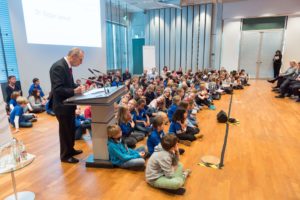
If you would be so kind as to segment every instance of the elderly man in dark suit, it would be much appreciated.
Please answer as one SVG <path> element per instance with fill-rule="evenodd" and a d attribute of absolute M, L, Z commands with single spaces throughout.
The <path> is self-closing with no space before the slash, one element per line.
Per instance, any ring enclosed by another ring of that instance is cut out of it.
<path fill-rule="evenodd" d="M 76 67 L 80 65 L 84 57 L 84 53 L 81 49 L 77 48 L 72 48 L 69 52 L 67 56 L 59 60 L 53 64 L 50 70 L 51 88 L 53 95 L 53 106 L 56 117 L 59 123 L 60 154 L 61 161 L 69 163 L 76 163 L 80 161 L 72 156 L 82 153 L 82 150 L 74 150 L 75 132 L 75 112 L 76 106 L 64 105 L 63 101 L 70 97 L 74 96 L 76 94 L 82 94 L 83 88 L 79 86 L 78 88 L 74 82 L 72 72 L 72 67 Z"/>

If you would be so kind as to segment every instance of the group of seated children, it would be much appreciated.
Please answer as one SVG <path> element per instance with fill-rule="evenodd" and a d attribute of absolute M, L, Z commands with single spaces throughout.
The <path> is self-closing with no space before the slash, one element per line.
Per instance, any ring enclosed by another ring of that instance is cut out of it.
<path fill-rule="evenodd" d="M 248 76 L 244 70 L 238 71 L 228 72 L 224 69 L 218 70 L 211 70 L 197 71 L 194 75 L 190 69 L 185 75 L 182 70 L 169 72 L 165 66 L 161 76 L 160 77 L 154 68 L 149 74 L 146 69 L 142 75 L 123 80 L 119 72 L 114 75 L 98 78 L 103 84 L 99 86 L 118 86 L 124 84 L 127 92 L 115 106 L 117 111 L 116 118 L 117 124 L 107 126 L 108 142 L 107 143 L 110 161 L 116 166 L 128 169 L 141 170 L 145 170 L 145 159 L 149 158 L 146 168 L 146 181 L 152 186 L 158 188 L 177 194 L 182 194 L 185 192 L 184 183 L 187 177 L 190 173 L 190 170 L 183 170 L 182 166 L 179 162 L 179 155 L 184 153 L 183 149 L 178 148 L 178 142 L 189 147 L 194 140 L 204 138 L 200 131 L 199 123 L 196 118 L 196 114 L 206 107 L 211 110 L 215 110 L 214 100 L 219 100 L 222 94 L 231 93 L 233 89 L 243 89 L 243 87 L 248 85 Z M 12 95 L 10 123 L 18 130 L 19 127 L 28 127 L 32 126 L 33 115 L 29 116 L 25 115 L 26 107 L 29 107 L 27 99 L 15 93 Z M 32 87 L 30 89 L 30 111 L 38 113 L 46 109 L 49 114 L 54 114 L 47 105 L 51 103 L 51 96 L 47 102 L 39 85 L 38 79 L 34 79 Z M 83 135 L 88 129 L 91 135 L 91 107 L 89 106 L 84 109 L 84 115 L 82 115 L 80 107 L 76 109 L 76 116 L 75 120 L 76 128 L 76 139 L 81 139 Z M 136 148 L 138 142 L 142 140 L 147 137 L 147 149 L 143 147 Z M 88 90 L 98 86 L 87 82 L 85 85 Z M 168 133 L 164 134 L 164 124 L 169 126 Z"/>
<path fill-rule="evenodd" d="M 15 77 L 11 78 L 10 76 L 8 85 L 6 91 L 9 91 L 7 95 L 11 95 L 7 97 L 7 112 L 9 115 L 9 121 L 12 126 L 15 127 L 15 132 L 19 132 L 20 127 L 26 128 L 27 127 L 32 127 L 32 122 L 37 120 L 37 113 L 41 113 L 45 111 L 50 115 L 55 116 L 55 115 L 52 109 L 52 97 L 51 92 L 47 100 L 42 89 L 38 78 L 33 78 L 33 84 L 30 86 L 28 98 L 21 96 L 23 91 L 17 89 L 16 85 L 14 85 L 16 81 Z"/>
<path fill-rule="evenodd" d="M 108 148 L 110 161 L 116 166 L 122 168 L 140 170 L 144 170 L 145 166 L 145 159 L 149 158 L 146 167 L 146 181 L 152 186 L 176 194 L 182 194 L 186 191 L 183 186 L 187 176 L 190 174 L 191 170 L 183 170 L 182 166 L 179 162 L 179 155 L 185 153 L 183 149 L 178 148 L 178 142 L 189 147 L 193 141 L 203 138 L 203 134 L 200 134 L 200 128 L 196 116 L 198 112 L 206 107 L 212 110 L 216 109 L 213 100 L 222 98 L 213 98 L 213 94 L 223 95 L 226 90 L 241 89 L 248 85 L 248 77 L 244 70 L 237 72 L 227 73 L 224 69 L 219 71 L 205 72 L 200 72 L 196 75 L 191 74 L 179 76 L 167 73 L 165 80 L 159 77 L 147 76 L 135 78 L 126 81 L 125 85 L 128 93 L 121 98 L 120 102 L 117 106 L 117 124 L 108 126 L 107 130 L 108 138 Z M 135 148 L 142 139 L 147 138 L 147 148 L 141 147 Z M 168 133 L 164 132 L 164 125 L 168 125 Z M 165 88 L 163 92 L 161 88 Z"/>
<path fill-rule="evenodd" d="M 172 193 L 181 195 L 185 193 L 184 183 L 186 179 L 191 172 L 189 169 L 183 170 L 183 167 L 181 163 L 179 163 L 179 149 L 177 143 L 177 137 L 171 134 L 166 135 L 158 135 L 159 139 L 158 144 L 153 151 L 151 156 L 147 163 L 146 172 L 146 181 L 152 186 L 166 191 Z M 122 133 L 121 128 L 117 125 L 109 125 L 107 128 L 108 140 L 107 145 L 108 147 L 109 157 L 112 164 L 121 168 L 136 170 L 145 170 L 145 159 L 147 158 L 144 146 L 134 149 L 129 148 L 122 140 Z"/>

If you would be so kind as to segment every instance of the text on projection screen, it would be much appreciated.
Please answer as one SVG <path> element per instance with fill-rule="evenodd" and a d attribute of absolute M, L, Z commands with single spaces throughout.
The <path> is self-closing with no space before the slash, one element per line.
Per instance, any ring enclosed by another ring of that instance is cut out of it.
<path fill-rule="evenodd" d="M 26 30 L 27 40 L 28 43 L 41 44 L 75 46 L 98 47 L 102 47 L 101 34 L 101 25 L 100 0 L 22 0 L 23 11 Z"/>

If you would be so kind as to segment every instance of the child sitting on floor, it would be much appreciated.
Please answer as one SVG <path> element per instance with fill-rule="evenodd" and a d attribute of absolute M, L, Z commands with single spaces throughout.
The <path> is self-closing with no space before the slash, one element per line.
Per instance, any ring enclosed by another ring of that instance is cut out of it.
<path fill-rule="evenodd" d="M 45 106 L 46 112 L 48 114 L 52 116 L 55 116 L 55 114 L 53 110 L 53 97 L 52 92 L 50 92 L 48 98 L 48 100 Z"/>
<path fill-rule="evenodd" d="M 122 138 L 125 144 L 127 144 L 127 146 L 131 148 L 135 148 L 137 142 L 143 140 L 145 135 L 143 135 L 145 134 L 140 132 L 134 131 L 135 124 L 134 121 L 133 121 L 129 110 L 128 107 L 122 106 L 120 106 L 118 110 L 117 120 L 120 127 L 122 131 Z"/>
<path fill-rule="evenodd" d="M 177 95 L 173 97 L 172 101 L 172 105 L 169 107 L 168 112 L 168 118 L 171 123 L 173 116 L 173 115 L 175 112 L 181 100 L 181 97 Z"/>
<path fill-rule="evenodd" d="M 9 120 L 13 127 L 15 127 L 15 133 L 19 132 L 19 127 L 23 127 L 25 128 L 32 127 L 32 123 L 31 120 L 35 117 L 32 115 L 25 115 L 24 113 L 24 109 L 27 105 L 28 102 L 26 98 L 21 96 L 19 96 L 16 101 L 17 101 L 17 104 L 13 109 L 10 114 L 10 118 Z"/>
<path fill-rule="evenodd" d="M 164 131 L 163 131 L 164 117 L 160 115 L 158 115 L 154 118 L 153 123 L 153 130 L 151 133 L 148 137 L 147 142 L 148 151 L 150 155 L 152 155 L 156 146 L 161 142 L 161 138 L 165 135 Z M 184 153 L 186 151 L 183 149 L 179 148 L 179 151 L 180 155 Z"/>
<path fill-rule="evenodd" d="M 145 151 L 143 147 L 139 148 L 136 150 L 131 149 L 127 147 L 127 145 L 122 142 L 122 133 L 121 128 L 117 125 L 109 125 L 107 128 L 108 139 L 107 143 L 109 155 L 109 158 L 113 165 L 123 168 L 135 170 L 144 170 L 145 166 L 145 161 L 143 158 L 145 155 Z"/>
<path fill-rule="evenodd" d="M 190 146 L 192 141 L 197 140 L 195 139 L 202 136 L 199 134 L 199 130 L 190 128 L 187 125 L 187 111 L 183 108 L 179 107 L 175 112 L 173 116 L 173 118 L 169 128 L 169 133 L 173 133 L 174 134 L 179 138 L 179 142 L 187 146 Z"/>
<path fill-rule="evenodd" d="M 201 83 L 200 88 L 200 92 L 199 90 L 198 94 L 195 99 L 197 104 L 201 106 L 201 105 L 205 105 L 211 110 L 215 110 L 216 108 L 213 104 L 212 100 L 206 88 L 205 83 Z"/>
<path fill-rule="evenodd" d="M 20 96 L 20 92 L 19 91 L 15 91 L 11 94 L 11 98 L 9 102 L 9 108 L 11 112 L 17 104 L 17 103 L 16 99 Z"/>
<path fill-rule="evenodd" d="M 184 184 L 186 179 L 192 171 L 188 169 L 183 171 L 183 167 L 181 163 L 179 163 L 179 151 L 177 143 L 178 140 L 176 136 L 172 135 L 167 135 L 162 138 L 161 143 L 156 147 L 154 152 L 150 158 L 147 164 L 146 171 L 146 179 L 147 183 L 156 188 L 159 188 L 171 193 L 176 194 L 183 195 L 185 192 Z"/>
<path fill-rule="evenodd" d="M 137 111 L 134 117 L 135 125 L 135 129 L 142 132 L 146 135 L 150 133 L 151 132 L 151 128 L 149 116 L 146 114 L 146 110 L 144 109 L 146 104 L 146 101 L 143 99 L 139 99 L 137 103 Z"/>
<path fill-rule="evenodd" d="M 75 111 L 75 129 L 76 127 L 75 136 L 75 140 L 79 140 L 82 139 L 82 135 L 88 130 L 91 136 L 92 136 L 91 127 L 91 121 L 90 119 L 86 119 L 81 113 L 81 109 L 78 107 Z"/>
<path fill-rule="evenodd" d="M 148 135 L 147 143 L 148 151 L 150 154 L 151 156 L 154 151 L 154 148 L 160 143 L 161 139 L 165 134 L 163 130 L 163 128 L 164 120 L 162 116 L 158 115 L 154 118 L 153 123 L 153 130 L 149 136 Z"/>

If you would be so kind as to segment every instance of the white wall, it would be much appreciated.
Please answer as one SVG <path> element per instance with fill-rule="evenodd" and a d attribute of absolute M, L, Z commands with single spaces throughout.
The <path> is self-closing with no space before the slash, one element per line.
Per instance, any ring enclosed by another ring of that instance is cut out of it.
<path fill-rule="evenodd" d="M 299 48 L 296 45 L 300 44 L 300 38 L 299 34 L 300 28 L 300 17 L 292 17 L 295 16 L 300 15 L 300 0 L 245 0 L 241 1 L 236 1 L 228 3 L 223 3 L 223 15 L 224 23 L 223 27 L 222 46 L 222 50 L 221 65 L 231 70 L 238 69 L 239 52 L 240 42 L 240 25 L 241 27 L 240 19 L 245 18 L 265 17 L 270 16 L 288 16 L 289 18 L 287 25 L 286 34 L 284 43 L 285 43 L 283 55 L 284 62 L 283 64 L 285 69 L 288 65 L 288 61 L 291 59 L 296 59 L 300 60 Z"/>
<path fill-rule="evenodd" d="M 289 61 L 292 60 L 296 60 L 298 63 L 300 60 L 300 52 L 299 48 L 300 42 L 300 16 L 292 16 L 288 18 L 287 28 L 285 38 L 284 52 L 283 58 L 283 62 L 284 68 L 287 68 L 289 65 Z"/>
<path fill-rule="evenodd" d="M 276 16 L 278 15 L 283 16 L 300 14 L 300 1 L 298 0 L 245 0 L 241 1 L 235 1 L 228 3 L 224 3 L 223 6 L 223 19 L 234 18 L 248 18 L 255 17 L 272 16 Z"/>
<path fill-rule="evenodd" d="M 72 47 L 68 46 L 45 45 L 29 44 L 27 42 L 21 0 L 9 1 L 9 12 L 12 26 L 12 30 L 14 37 L 17 58 L 22 88 L 24 95 L 27 95 L 29 86 L 32 84 L 32 78 L 37 77 L 40 79 L 43 90 L 47 93 L 50 91 L 51 87 L 49 73 L 50 68 L 53 63 L 67 54 Z M 91 75 L 88 70 L 89 67 L 100 69 L 102 71 L 106 71 L 106 41 L 105 10 L 105 1 L 101 1 L 101 17 L 102 43 L 102 48 L 95 48 L 81 47 L 85 52 L 85 57 L 82 65 L 73 70 L 74 78 L 75 80 L 82 77 L 85 78 Z M 80 28 L 80 24 L 78 24 L 78 28 Z"/>
<path fill-rule="evenodd" d="M 232 19 L 228 20 L 224 20 L 223 30 L 222 41 L 222 49 L 221 62 L 221 66 L 230 71 L 238 69 L 239 57 L 240 46 L 241 28 L 241 20 L 239 19 Z"/>

